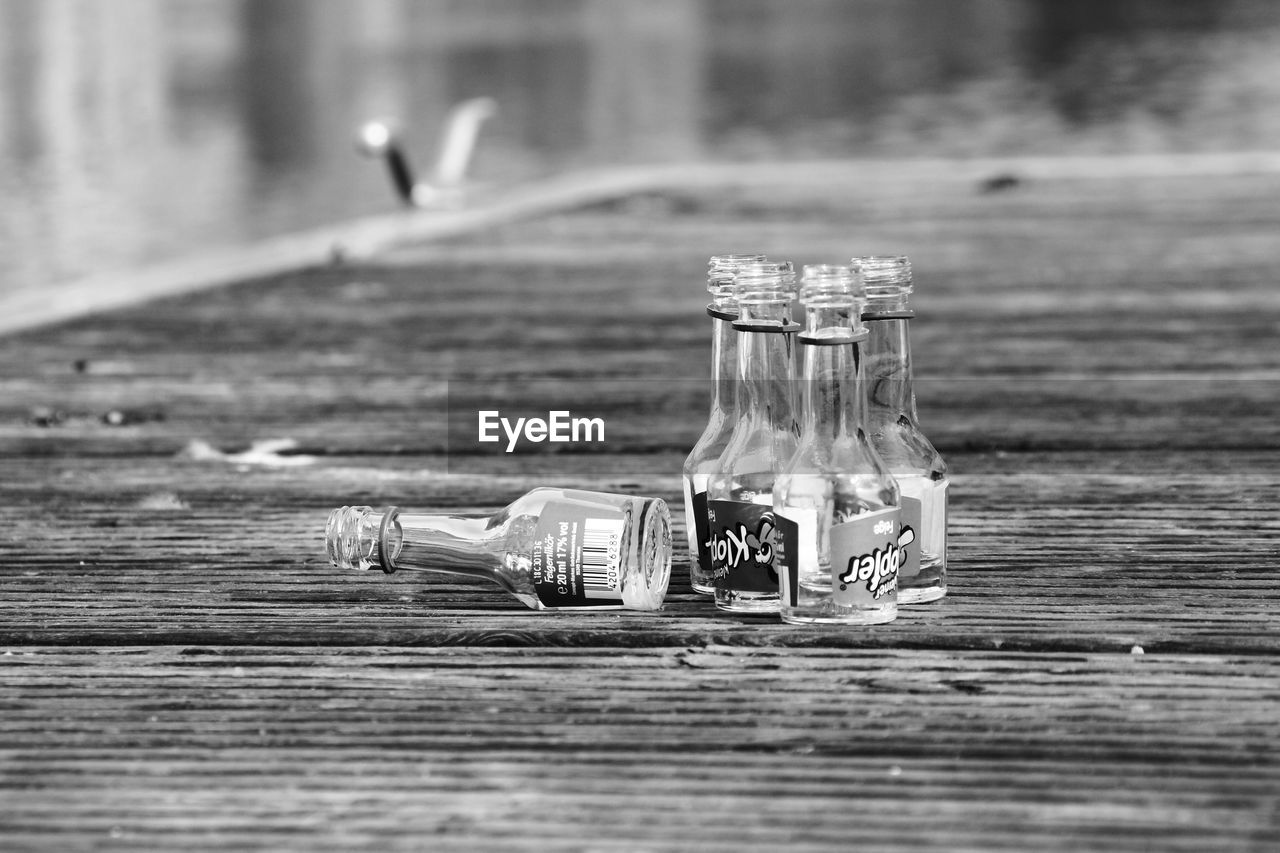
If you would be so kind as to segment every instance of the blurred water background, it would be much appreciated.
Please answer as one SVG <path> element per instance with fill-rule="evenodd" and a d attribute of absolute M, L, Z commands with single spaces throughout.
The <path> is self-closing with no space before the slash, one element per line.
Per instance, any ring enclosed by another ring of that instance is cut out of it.
<path fill-rule="evenodd" d="M 1280 150 L 1280 3 L 1268 0 L 353 0 L 1 0 L 0 5 L 0 294 L 395 208 L 383 170 L 353 153 L 353 129 L 369 116 L 398 117 L 411 154 L 423 167 L 432 158 L 441 121 L 451 104 L 477 95 L 496 98 L 500 114 L 484 127 L 472 170 L 474 179 L 496 187 L 586 167 L 675 161 L 1205 152 Z"/>

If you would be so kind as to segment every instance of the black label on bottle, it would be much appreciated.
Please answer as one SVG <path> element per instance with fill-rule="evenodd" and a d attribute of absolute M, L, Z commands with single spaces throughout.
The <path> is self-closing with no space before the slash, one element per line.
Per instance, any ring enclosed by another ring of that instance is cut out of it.
<path fill-rule="evenodd" d="M 621 583 L 622 542 L 625 519 L 622 512 L 610 513 L 597 508 L 590 511 L 572 503 L 547 502 L 538 520 L 536 538 L 532 551 L 531 571 L 538 599 L 547 607 L 597 607 L 617 604 L 622 601 Z"/>
<path fill-rule="evenodd" d="M 779 589 L 777 569 L 775 565 L 777 526 L 771 505 L 735 501 L 709 500 L 707 513 L 710 532 L 710 554 L 715 586 L 719 589 L 755 592 L 775 592 Z"/>
<path fill-rule="evenodd" d="M 692 494 L 692 501 L 695 529 L 696 545 L 698 565 L 702 571 L 708 572 L 712 570 L 711 547 L 711 536 L 707 513 L 707 494 L 704 490 Z"/>

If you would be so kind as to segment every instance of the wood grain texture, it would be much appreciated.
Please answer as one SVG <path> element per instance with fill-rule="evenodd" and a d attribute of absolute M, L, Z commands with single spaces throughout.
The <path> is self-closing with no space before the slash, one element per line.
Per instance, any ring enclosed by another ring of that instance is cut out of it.
<path fill-rule="evenodd" d="M 1271 850 L 1280 845 L 1280 513 L 1280 302 L 1275 169 L 1162 169 L 1027 161 L 1012 191 L 981 193 L 985 163 L 731 171 L 447 240 L 406 245 L 370 261 L 320 266 L 0 338 L 0 848 L 7 850 L 173 849 L 882 850 Z M 687 587 L 687 555 L 678 552 L 667 608 L 657 614 L 536 614 L 482 583 L 332 570 L 319 548 L 325 514 L 338 504 L 396 504 L 424 511 L 491 513 L 536 484 L 653 494 L 671 502 L 678 542 L 685 532 L 678 467 L 705 419 L 708 334 L 701 277 L 707 254 L 750 248 L 808 263 L 885 250 L 911 253 L 917 272 L 914 351 L 923 426 L 952 465 L 951 594 L 874 630 L 818 631 L 717 613 Z M 484 390 L 533 408 L 555 398 L 600 408 L 613 426 L 603 452 L 451 454 L 446 412 Z"/>
<path fill-rule="evenodd" d="M 661 614 L 546 614 L 530 612 L 487 585 L 420 576 L 345 572 L 328 567 L 320 546 L 326 510 L 343 502 L 396 503 L 432 512 L 494 511 L 540 480 L 440 474 L 430 466 L 380 473 L 404 461 L 330 458 L 290 469 L 246 468 L 218 460 L 28 459 L 21 466 L 33 483 L 9 505 L 33 507 L 8 522 L 8 541 L 41 543 L 37 551 L 7 554 L 0 641 L 23 643 L 401 644 L 576 645 L 728 644 L 1125 651 L 1137 643 L 1152 651 L 1274 653 L 1280 646 L 1280 593 L 1274 581 L 1279 523 L 1270 505 L 1275 481 L 1266 475 L 1225 472 L 1226 463 L 1265 465 L 1268 456 L 1149 453 L 1131 455 L 1122 472 L 1082 470 L 1082 455 L 961 455 L 956 463 L 951 526 L 952 593 L 940 604 L 905 610 L 897 622 L 872 631 L 818 632 L 712 612 L 687 586 L 687 556 L 678 554 L 668 606 Z M 680 507 L 677 455 L 614 458 L 625 470 L 609 478 L 569 459 L 543 461 L 550 475 L 564 485 L 655 494 Z M 673 518 L 677 541 L 683 541 L 683 512 Z"/>
<path fill-rule="evenodd" d="M 329 650 L 205 648 L 66 650 L 32 647 L 5 669 L 5 716 L 3 785 L 10 808 L 9 839 L 40 838 L 57 821 L 63 837 L 94 835 L 137 850 L 261 840 L 287 848 L 433 844 L 524 849 L 727 849 L 756 845 L 892 849 L 921 844 L 960 850 L 1105 847 L 1120 850 L 1264 849 L 1280 818 L 1280 771 L 1273 759 L 1280 727 L 1272 701 L 1280 690 L 1280 666 L 1256 658 L 749 649 L 715 647 L 606 653 L 596 650 Z M 975 813 L 988 825 L 980 834 L 971 827 Z"/>

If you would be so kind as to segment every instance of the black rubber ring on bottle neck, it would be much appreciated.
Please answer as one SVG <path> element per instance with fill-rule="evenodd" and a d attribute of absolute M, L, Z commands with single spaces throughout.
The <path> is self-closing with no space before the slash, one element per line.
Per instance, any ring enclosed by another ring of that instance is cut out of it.
<path fill-rule="evenodd" d="M 390 525 L 398 516 L 400 512 L 399 508 L 395 506 L 388 506 L 384 511 L 379 533 L 378 546 L 379 561 L 383 572 L 387 574 L 392 574 L 397 570 L 387 550 L 387 533 Z"/>
<path fill-rule="evenodd" d="M 799 323 L 793 322 L 782 324 L 773 324 L 757 323 L 749 321 L 734 321 L 731 326 L 738 331 L 756 333 L 792 333 L 800 331 L 803 327 Z"/>
<path fill-rule="evenodd" d="M 913 319 L 916 315 L 914 310 L 906 310 L 879 312 L 864 312 L 861 316 L 862 320 L 867 321 L 902 319 Z"/>
<path fill-rule="evenodd" d="M 837 346 L 863 342 L 869 338 L 869 331 L 864 329 L 859 332 L 841 338 L 819 337 L 813 337 L 805 333 L 798 334 L 797 339 L 801 344 L 815 346 Z"/>
<path fill-rule="evenodd" d="M 736 321 L 739 315 L 736 313 L 732 313 L 716 307 L 713 303 L 706 306 L 706 311 L 709 316 L 715 319 L 727 321 Z"/>

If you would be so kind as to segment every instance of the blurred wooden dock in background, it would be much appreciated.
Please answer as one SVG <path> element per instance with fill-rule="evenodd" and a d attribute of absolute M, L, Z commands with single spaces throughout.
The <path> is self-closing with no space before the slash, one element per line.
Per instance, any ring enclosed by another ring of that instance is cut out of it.
<path fill-rule="evenodd" d="M 474 229 L 0 337 L 0 847 L 18 850 L 110 849 L 945 850 L 1274 850 L 1280 843 L 1280 225 L 1277 170 L 1007 170 L 896 165 L 707 172 L 706 180 L 660 183 Z M 749 249 L 807 264 L 889 251 L 913 256 L 919 316 L 912 329 L 922 422 L 952 467 L 951 594 L 874 630 L 821 631 L 719 613 L 689 590 L 683 548 L 661 614 L 538 614 L 479 584 L 331 570 L 319 548 L 327 510 L 351 502 L 488 514 L 536 484 L 656 494 L 669 500 L 683 542 L 679 465 L 706 418 L 705 404 L 669 412 L 650 382 L 633 402 L 646 440 L 613 453 L 447 459 L 442 408 L 451 381 L 697 380 L 707 374 L 709 332 L 702 276 L 707 254 Z"/>

